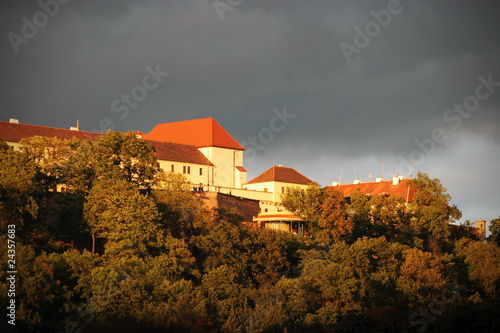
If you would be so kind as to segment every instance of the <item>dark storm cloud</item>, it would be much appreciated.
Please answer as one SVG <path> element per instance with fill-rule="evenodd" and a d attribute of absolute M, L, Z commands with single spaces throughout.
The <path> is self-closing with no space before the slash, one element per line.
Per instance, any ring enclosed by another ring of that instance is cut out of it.
<path fill-rule="evenodd" d="M 485 143 L 484 147 L 497 147 L 500 142 L 500 91 L 494 92 L 453 131 L 452 124 L 443 119 L 446 110 L 474 95 L 479 76 L 486 78 L 491 73 L 494 82 L 500 81 L 498 32 L 500 28 L 498 1 L 400 1 L 400 10 L 380 32 L 348 62 L 340 47 L 342 42 L 355 46 L 356 27 L 363 30 L 368 22 L 375 20 L 370 11 L 387 10 L 389 1 L 233 1 L 232 10 L 224 11 L 222 22 L 211 1 L 72 1 L 59 7 L 57 14 L 15 53 L 8 37 L 10 32 L 20 35 L 24 16 L 30 21 L 41 8 L 37 2 L 6 1 L 1 4 L 0 27 L 3 36 L 1 44 L 0 113 L 2 121 L 14 116 L 26 123 L 68 128 L 79 118 L 82 129 L 93 130 L 104 124 L 125 131 L 129 129 L 148 132 L 158 123 L 212 116 L 239 141 L 247 141 L 269 125 L 274 108 L 298 115 L 283 131 L 274 135 L 273 139 L 250 165 L 257 169 L 249 172 L 253 176 L 272 164 L 289 163 L 305 168 L 308 163 L 319 163 L 309 168 L 312 177 L 325 184 L 337 178 L 342 168 L 355 164 L 379 163 L 382 157 L 396 169 L 399 155 L 407 158 L 418 147 L 414 141 L 430 138 L 434 128 L 441 127 L 449 132 L 449 140 L 444 144 L 436 144 L 435 153 L 427 156 L 423 169 L 447 164 L 454 148 L 463 146 L 463 135 L 475 137 L 477 144 Z M 148 66 L 170 74 L 124 117 L 124 112 L 112 112 L 112 103 L 143 83 Z M 499 158 L 482 151 L 491 164 L 498 166 Z"/>

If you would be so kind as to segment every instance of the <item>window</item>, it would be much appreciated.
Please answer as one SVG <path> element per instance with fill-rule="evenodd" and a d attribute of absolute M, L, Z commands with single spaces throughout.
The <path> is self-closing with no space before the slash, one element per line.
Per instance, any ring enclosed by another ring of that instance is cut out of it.
<path fill-rule="evenodd" d="M 173 163 L 171 166 L 171 172 L 175 172 L 175 169 Z"/>
<path fill-rule="evenodd" d="M 267 188 L 264 188 L 264 192 L 267 192 Z"/>
<path fill-rule="evenodd" d="M 285 192 L 285 187 L 282 187 L 281 190 L 282 190 L 282 194 L 286 193 Z"/>
<path fill-rule="evenodd" d="M 187 174 L 190 174 L 190 166 L 188 166 L 187 169 Z"/>
<path fill-rule="evenodd" d="M 203 174 L 203 170 L 201 167 L 199 170 L 199 175 L 202 176 Z"/>
<path fill-rule="evenodd" d="M 186 174 L 186 166 L 183 166 L 183 174 Z"/>
<path fill-rule="evenodd" d="M 268 212 L 268 209 L 266 207 L 265 212 Z"/>
<path fill-rule="evenodd" d="M 190 166 L 183 166 L 183 173 L 186 174 L 190 174 Z"/>

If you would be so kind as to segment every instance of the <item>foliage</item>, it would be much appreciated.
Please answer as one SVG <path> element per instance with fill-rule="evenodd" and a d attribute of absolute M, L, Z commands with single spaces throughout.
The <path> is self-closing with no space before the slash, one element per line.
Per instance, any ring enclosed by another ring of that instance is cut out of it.
<path fill-rule="evenodd" d="M 10 223 L 15 223 L 20 233 L 27 234 L 27 230 L 23 229 L 25 221 L 37 217 L 39 207 L 36 201 L 36 193 L 40 186 L 36 176 L 36 166 L 26 153 L 15 151 L 9 147 L 1 140 L 0 146 L 0 226 L 3 233 L 7 230 L 6 225 Z"/>
<path fill-rule="evenodd" d="M 425 247 L 432 246 L 433 240 L 442 245 L 448 240 L 450 235 L 448 225 L 461 217 L 461 212 L 455 205 L 449 206 L 450 195 L 446 193 L 446 189 L 442 185 L 438 179 L 431 179 L 425 174 L 419 172 L 416 178 L 409 181 L 409 185 L 418 189 L 414 195 L 412 203 L 410 205 L 410 210 L 413 214 L 412 223 L 412 227 L 417 233 L 419 238 L 423 239 Z"/>
<path fill-rule="evenodd" d="M 305 190 L 293 187 L 286 187 L 285 193 L 281 195 L 281 205 L 288 210 L 306 219 L 309 223 L 309 229 L 313 234 L 319 230 L 319 217 L 318 213 L 324 200 L 324 190 L 317 182 L 312 182 Z"/>
<path fill-rule="evenodd" d="M 97 177 L 112 178 L 118 178 L 135 184 L 140 188 L 144 188 L 149 190 L 159 182 L 158 175 L 160 170 L 155 149 L 132 132 L 124 133 L 108 131 L 107 134 L 101 137 L 94 147 L 94 159 Z"/>
<path fill-rule="evenodd" d="M 53 137 L 33 136 L 33 137 L 22 139 L 20 142 L 22 149 L 26 154 L 28 159 L 35 162 L 37 169 L 37 175 L 45 189 L 54 191 L 57 185 L 61 183 L 61 179 L 63 174 L 63 165 L 72 156 L 72 150 L 66 140 Z"/>
<path fill-rule="evenodd" d="M 34 138 L 24 141 L 25 149 L 15 151 L 0 141 L 0 217 L 4 233 L 8 224 L 16 224 L 16 326 L 27 332 L 111 332 L 115 331 L 182 332 L 392 332 L 426 330 L 430 332 L 475 331 L 498 331 L 500 327 L 500 251 L 498 245 L 499 218 L 490 223 L 491 237 L 487 243 L 478 240 L 469 222 L 453 229 L 448 226 L 461 215 L 457 208 L 449 205 L 450 197 L 439 181 L 421 173 L 410 184 L 418 188 L 412 203 L 408 204 L 399 196 L 367 196 L 355 191 L 347 201 L 333 188 L 312 184 L 305 190 L 289 188 L 282 198 L 286 208 L 306 218 L 313 237 L 298 237 L 292 234 L 248 227 L 237 212 L 222 208 L 209 212 L 191 191 L 182 175 L 160 171 L 152 148 L 132 133 L 125 134 L 109 132 L 96 142 Z M 8 251 L 3 250 L 0 266 L 0 306 L 5 308 L 8 303 Z M 6 250 L 8 238 L 0 238 L 0 247 Z"/>
<path fill-rule="evenodd" d="M 105 254 L 115 256 L 127 256 L 136 255 L 143 256 L 147 255 L 152 247 L 158 247 L 161 241 L 162 233 L 157 224 L 158 212 L 155 202 L 152 198 L 141 194 L 137 188 L 130 183 L 120 179 L 102 179 L 97 182 L 90 192 L 84 205 L 84 214 L 93 232 L 105 240 Z"/>
<path fill-rule="evenodd" d="M 350 236 L 354 228 L 354 224 L 351 218 L 346 214 L 346 205 L 342 194 L 335 187 L 328 187 L 325 192 L 325 197 L 323 202 L 320 207 L 321 212 L 320 223 L 322 230 L 319 236 L 328 241 L 332 240 L 336 242 L 346 239 Z"/>
<path fill-rule="evenodd" d="M 491 233 L 490 237 L 489 235 L 489 240 L 496 243 L 499 247 L 500 245 L 500 217 L 491 221 L 490 222 L 489 230 Z"/>
<path fill-rule="evenodd" d="M 480 241 L 473 241 L 465 248 L 465 262 L 468 266 L 469 280 L 478 286 L 477 290 L 486 296 L 495 299 L 500 300 L 500 247 L 493 243 L 488 243 L 486 244 Z"/>

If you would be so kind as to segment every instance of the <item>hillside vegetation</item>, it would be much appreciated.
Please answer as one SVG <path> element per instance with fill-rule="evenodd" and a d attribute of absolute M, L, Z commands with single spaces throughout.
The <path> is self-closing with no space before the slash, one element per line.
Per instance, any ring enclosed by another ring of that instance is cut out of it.
<path fill-rule="evenodd" d="M 461 219 L 459 208 L 449 205 L 450 197 L 439 181 L 421 173 L 410 183 L 418 189 L 410 205 L 401 197 L 367 196 L 357 192 L 347 202 L 335 188 L 323 188 L 313 182 L 307 190 L 288 189 L 283 198 L 284 207 L 308 219 L 311 238 L 244 226 L 237 212 L 224 210 L 208 211 L 189 191 L 181 175 L 161 172 L 153 148 L 131 133 L 109 132 L 96 142 L 35 137 L 23 141 L 24 150 L 15 151 L 0 141 L 0 221 L 1 235 L 0 306 L 5 310 L 9 304 L 8 230 L 15 227 L 16 305 L 16 327 L 28 332 L 378 332 L 500 332 L 500 218 L 491 222 L 489 241 L 479 240 L 469 222 L 451 229 L 449 223 Z"/>

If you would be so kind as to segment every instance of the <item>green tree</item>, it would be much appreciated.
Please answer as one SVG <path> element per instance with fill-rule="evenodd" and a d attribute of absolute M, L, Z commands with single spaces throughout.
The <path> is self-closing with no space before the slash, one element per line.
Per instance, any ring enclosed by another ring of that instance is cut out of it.
<path fill-rule="evenodd" d="M 491 241 L 497 244 L 497 246 L 500 246 L 500 217 L 490 221 L 489 230 L 491 233 L 491 235 L 489 237 L 489 241 Z"/>
<path fill-rule="evenodd" d="M 97 156 L 94 152 L 94 144 L 86 140 L 70 140 L 69 144 L 74 151 L 70 158 L 66 160 L 62 163 L 63 173 L 62 181 L 69 192 L 88 194 L 92 186 L 93 181 L 96 179 L 96 165 L 97 163 L 96 158 Z"/>
<path fill-rule="evenodd" d="M 246 286 L 257 285 L 265 285 L 275 283 L 288 268 L 286 248 L 286 242 L 271 230 L 265 230 L 253 229 L 240 224 L 234 224 L 224 221 L 218 224 L 210 228 L 207 234 L 191 238 L 191 242 L 195 248 L 195 253 L 199 253 L 198 257 L 202 264 L 205 271 L 209 271 L 222 265 L 226 265 L 232 267 L 237 274 L 239 283 Z"/>
<path fill-rule="evenodd" d="M 448 240 L 450 235 L 449 224 L 453 222 L 461 217 L 461 212 L 455 205 L 451 206 L 449 204 L 451 197 L 438 179 L 431 179 L 425 174 L 419 172 L 416 178 L 409 181 L 409 186 L 418 188 L 409 207 L 413 215 L 412 222 L 412 227 L 418 235 L 424 242 L 424 247 L 440 246 L 445 245 Z"/>
<path fill-rule="evenodd" d="M 360 189 L 358 189 L 352 193 L 350 197 L 350 203 L 347 210 L 352 219 L 354 224 L 353 233 L 353 239 L 356 240 L 364 236 L 373 235 L 373 225 L 371 215 L 370 213 L 371 209 L 371 197 L 366 195 L 362 193 Z"/>
<path fill-rule="evenodd" d="M 34 161 L 37 167 L 38 177 L 46 190 L 55 191 L 58 184 L 61 184 L 63 173 L 63 164 L 72 156 L 73 152 L 67 140 L 63 140 L 55 137 L 35 136 L 23 139 L 20 142 L 23 151 L 25 151 L 29 159 Z"/>
<path fill-rule="evenodd" d="M 94 151 L 95 155 L 94 160 L 96 164 L 96 173 L 98 177 L 113 178 L 119 178 L 135 184 L 140 188 L 149 190 L 157 184 L 159 180 L 158 177 L 160 170 L 155 149 L 134 133 L 130 132 L 125 134 L 118 132 L 108 131 L 105 136 L 100 137 L 98 141 L 94 146 Z"/>
<path fill-rule="evenodd" d="M 477 285 L 482 294 L 491 299 L 500 300 L 500 248 L 494 242 L 485 243 L 481 241 L 472 241 L 465 249 L 465 263 L 468 267 L 468 276 L 470 281 Z"/>
<path fill-rule="evenodd" d="M 92 269 L 91 276 L 92 295 L 85 307 L 88 313 L 94 314 L 96 326 L 92 326 L 92 330 L 98 328 L 111 328 L 120 323 L 125 323 L 132 327 L 163 328 L 169 331 L 198 331 L 209 322 L 206 313 L 205 302 L 199 289 L 192 282 L 181 277 L 182 271 L 191 266 L 194 260 L 186 250 L 186 246 L 180 242 L 174 242 L 166 255 L 151 257 L 140 258 L 133 256 L 129 258 L 110 258 L 105 261 L 105 265 Z"/>
<path fill-rule="evenodd" d="M 305 190 L 294 187 L 287 187 L 284 194 L 281 195 L 281 205 L 288 210 L 299 215 L 308 221 L 308 225 L 309 231 L 313 234 L 319 230 L 320 209 L 325 197 L 324 189 L 317 183 L 316 182 L 309 184 Z"/>
<path fill-rule="evenodd" d="M 371 206 L 371 210 L 370 214 L 372 218 L 373 233 L 373 237 L 379 237 L 383 235 L 390 241 L 397 241 L 403 244 L 411 245 L 413 240 L 413 232 L 410 221 L 411 215 L 408 211 L 405 200 L 399 195 L 394 195 L 388 196 L 380 195 L 372 198 L 370 202 Z"/>
<path fill-rule="evenodd" d="M 161 180 L 160 185 L 157 189 L 153 190 L 152 194 L 157 205 L 160 216 L 160 227 L 166 229 L 175 237 L 188 239 L 194 235 L 200 235 L 206 227 L 210 225 L 211 216 L 207 209 L 203 207 L 203 203 L 190 193 L 189 187 L 184 176 L 176 173 L 169 172 L 161 175 Z"/>
<path fill-rule="evenodd" d="M 429 252 L 425 252 L 416 248 L 404 250 L 403 254 L 404 262 L 400 269 L 400 274 L 398 278 L 397 285 L 399 290 L 409 297 L 412 302 L 422 302 L 427 301 L 434 297 L 438 296 L 446 282 L 443 275 L 444 266 L 439 257 Z"/>
<path fill-rule="evenodd" d="M 94 185 L 87 198 L 84 208 L 85 217 L 91 227 L 93 237 L 97 236 L 105 239 L 105 254 L 116 256 L 147 255 L 151 249 L 160 245 L 163 234 L 157 225 L 158 213 L 154 200 L 150 197 L 141 194 L 137 188 L 129 182 L 118 179 L 102 179 Z M 96 246 L 93 245 L 93 253 Z"/>
<path fill-rule="evenodd" d="M 0 144 L 0 227 L 5 233 L 7 224 L 15 223 L 18 236 L 28 236 L 30 228 L 24 223 L 36 218 L 39 207 L 36 198 L 36 193 L 40 190 L 40 186 L 36 176 L 36 166 L 26 153 L 14 150 L 1 141 Z"/>

